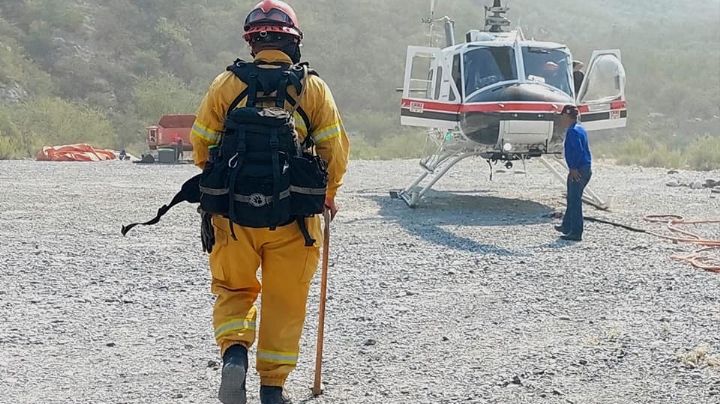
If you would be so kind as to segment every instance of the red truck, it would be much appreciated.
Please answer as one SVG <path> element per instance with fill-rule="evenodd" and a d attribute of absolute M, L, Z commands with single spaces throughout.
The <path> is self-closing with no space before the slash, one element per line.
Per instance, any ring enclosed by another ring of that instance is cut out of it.
<path fill-rule="evenodd" d="M 183 151 L 192 151 L 192 145 L 190 141 L 190 132 L 195 119 L 195 115 L 185 114 L 168 114 L 161 117 L 157 125 L 153 125 L 146 128 L 147 137 L 146 140 L 150 152 L 142 155 L 142 159 L 137 162 L 147 164 L 156 163 L 171 164 L 187 162 Z"/>
<path fill-rule="evenodd" d="M 185 114 L 168 114 L 161 117 L 157 125 L 153 125 L 146 128 L 147 132 L 147 144 L 150 150 L 155 150 L 161 148 L 175 148 L 181 143 L 184 151 L 191 151 L 192 147 L 190 140 L 190 132 L 195 119 L 195 115 Z"/>

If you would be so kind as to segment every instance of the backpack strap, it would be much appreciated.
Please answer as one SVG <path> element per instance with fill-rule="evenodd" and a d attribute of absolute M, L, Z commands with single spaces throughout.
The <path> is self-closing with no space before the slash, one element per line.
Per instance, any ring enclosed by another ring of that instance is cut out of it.
<path fill-rule="evenodd" d="M 282 77 L 277 86 L 275 104 L 277 108 L 284 108 L 285 102 L 288 98 L 287 93 L 287 89 L 290 79 L 289 77 L 291 76 L 288 72 L 284 72 Z M 292 112 L 289 113 L 292 115 Z"/>
<path fill-rule="evenodd" d="M 240 101 L 241 101 L 246 97 L 248 93 L 247 88 L 246 88 L 237 96 L 229 106 L 227 112 L 228 113 L 232 111 L 236 108 Z"/>
<path fill-rule="evenodd" d="M 162 216 L 163 216 L 173 207 L 179 203 L 185 201 L 192 203 L 199 203 L 201 194 L 199 185 L 201 174 L 199 174 L 187 180 L 182 186 L 181 189 L 174 197 L 170 203 L 159 208 L 156 216 L 152 219 L 143 223 L 133 223 L 126 226 L 122 226 L 121 232 L 124 237 L 132 228 L 138 225 L 144 225 L 144 226 L 157 224 Z"/>
<path fill-rule="evenodd" d="M 308 68 L 307 63 L 300 63 L 302 64 L 295 65 L 291 68 L 290 75 L 291 76 L 298 95 L 297 100 L 293 99 L 292 97 L 288 97 L 288 101 L 292 107 L 292 113 L 297 112 L 304 121 L 307 133 L 302 145 L 301 146 L 307 150 L 310 146 L 305 145 L 312 141 L 312 140 L 310 135 L 313 129 L 309 117 L 300 105 L 300 102 L 305 93 L 307 80 L 307 77 L 310 71 Z"/>
<path fill-rule="evenodd" d="M 308 131 L 308 134 L 312 132 L 313 128 L 310 120 L 307 114 L 301 106 L 297 105 L 297 101 L 292 97 L 287 97 L 288 102 L 300 116 L 304 123 Z"/>
<path fill-rule="evenodd" d="M 246 151 L 246 135 L 244 130 L 241 129 L 237 131 L 237 146 L 235 154 L 232 156 L 228 162 L 228 167 L 230 174 L 228 184 L 228 197 L 229 199 L 228 204 L 229 209 L 228 214 L 230 219 L 234 220 L 236 217 L 235 205 L 234 200 L 235 189 L 237 182 L 237 175 L 244 163 Z M 233 239 L 235 239 L 234 229 L 232 232 Z M 248 97 L 248 103 L 250 100 L 250 94 Z"/>
<path fill-rule="evenodd" d="M 251 72 L 246 80 L 244 80 L 247 85 L 247 99 L 246 106 L 251 107 L 255 107 L 257 98 L 258 82 L 257 77 L 258 79 L 258 72 L 255 70 Z"/>
<path fill-rule="evenodd" d="M 316 240 L 311 237 L 307 228 L 306 222 L 306 218 L 301 216 L 297 216 L 299 217 L 296 217 L 296 221 L 301 232 L 305 240 L 305 245 L 306 247 L 310 247 L 314 245 L 316 241 Z"/>
<path fill-rule="evenodd" d="M 241 59 L 236 59 L 234 63 L 228 66 L 227 66 L 226 70 L 231 72 L 243 82 L 247 83 L 248 77 L 249 64 Z M 248 92 L 247 86 L 230 104 L 226 113 L 233 111 L 242 100 L 247 96 Z"/>
<path fill-rule="evenodd" d="M 287 72 L 287 75 L 290 80 L 290 83 L 295 87 L 297 95 L 298 95 L 297 100 L 292 109 L 291 114 L 295 112 L 299 107 L 302 99 L 305 93 L 307 72 L 307 66 L 301 66 L 300 74 L 296 74 L 295 71 L 297 69 L 292 69 Z"/>
<path fill-rule="evenodd" d="M 273 172 L 273 206 L 271 223 L 274 225 L 270 227 L 270 230 L 275 230 L 280 221 L 280 179 L 279 148 L 278 128 L 272 128 L 269 138 L 269 144 L 271 149 L 271 153 Z"/>

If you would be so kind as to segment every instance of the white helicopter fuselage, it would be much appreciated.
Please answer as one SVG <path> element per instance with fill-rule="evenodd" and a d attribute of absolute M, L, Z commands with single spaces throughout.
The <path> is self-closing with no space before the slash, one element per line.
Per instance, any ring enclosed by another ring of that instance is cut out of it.
<path fill-rule="evenodd" d="M 626 127 L 627 105 L 625 98 L 625 74 L 619 50 L 594 51 L 581 81 L 574 78 L 572 54 L 566 46 L 560 43 L 526 40 L 520 30 L 505 32 L 498 28 L 509 23 L 502 15 L 508 10 L 495 0 L 495 5 L 485 9 L 494 15 L 487 18 L 487 25 L 493 28 L 489 31 L 468 31 L 465 43 L 455 44 L 452 20 L 444 16 L 450 44 L 446 48 L 408 46 L 401 109 L 401 125 L 427 128 L 429 143 L 435 148 L 419 162 L 424 171 L 412 184 L 400 191 L 391 191 L 392 196 L 402 198 L 410 206 L 416 206 L 427 191 L 458 162 L 469 157 L 481 157 L 491 163 L 504 160 L 509 169 L 513 161 L 539 157 L 553 174 L 564 181 L 562 173 L 542 155 L 562 153 L 564 134 L 560 125 L 560 112 L 565 105 L 576 105 L 580 112 L 579 120 L 588 131 Z M 608 206 L 587 188 L 585 200 L 597 206 Z M 417 190 L 429 175 L 431 180 Z M 434 20 L 430 19 L 431 31 Z"/>
<path fill-rule="evenodd" d="M 596 52 L 596 63 L 590 62 L 588 78 L 577 92 L 573 78 L 571 53 L 564 44 L 526 40 L 519 31 L 495 33 L 472 31 L 468 35 L 468 42 L 445 48 L 409 47 L 408 51 L 401 109 L 401 121 L 402 125 L 428 127 L 435 130 L 445 138 L 449 136 L 464 141 L 466 147 L 486 151 L 488 159 L 511 160 L 561 152 L 563 135 L 557 124 L 560 110 L 567 104 L 578 105 L 581 112 L 581 120 L 589 130 L 625 127 L 627 114 L 624 92 L 625 75 L 618 50 Z M 588 94 L 596 99 L 585 102 Z M 597 91 L 606 91 L 599 97 Z"/>

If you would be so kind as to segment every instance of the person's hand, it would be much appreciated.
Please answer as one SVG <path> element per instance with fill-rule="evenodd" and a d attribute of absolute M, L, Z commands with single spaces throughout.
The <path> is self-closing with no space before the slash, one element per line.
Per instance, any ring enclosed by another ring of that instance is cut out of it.
<path fill-rule="evenodd" d="M 325 208 L 329 210 L 330 214 L 331 220 L 334 219 L 334 218 L 337 213 L 339 209 L 334 200 L 334 198 L 328 197 L 326 197 L 325 202 Z"/>
<path fill-rule="evenodd" d="M 579 170 L 575 169 L 570 169 L 569 172 L 569 176 L 570 180 L 574 182 L 578 182 L 581 180 L 582 176 L 582 175 Z"/>

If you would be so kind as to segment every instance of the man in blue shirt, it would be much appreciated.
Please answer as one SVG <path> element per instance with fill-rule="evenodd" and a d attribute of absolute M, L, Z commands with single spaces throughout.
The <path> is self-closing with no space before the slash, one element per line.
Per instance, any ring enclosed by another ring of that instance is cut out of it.
<path fill-rule="evenodd" d="M 567 205 L 562 224 L 554 228 L 562 233 L 561 240 L 582 241 L 583 225 L 582 198 L 584 190 L 590 180 L 592 174 L 591 167 L 591 155 L 586 130 L 577 122 L 578 110 L 574 105 L 566 105 L 561 112 L 560 126 L 567 129 L 564 144 L 564 155 L 569 171 L 567 182 Z"/>

